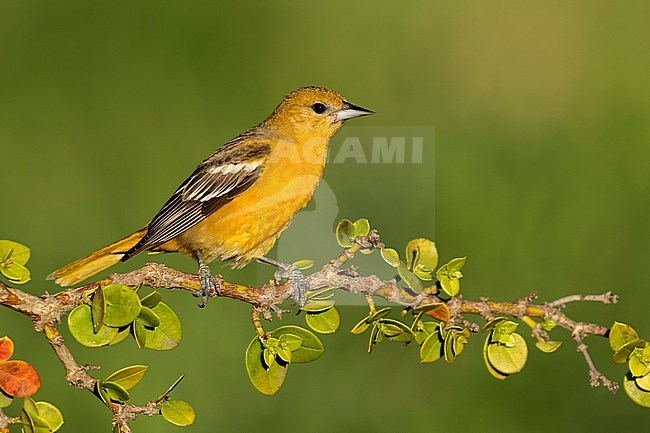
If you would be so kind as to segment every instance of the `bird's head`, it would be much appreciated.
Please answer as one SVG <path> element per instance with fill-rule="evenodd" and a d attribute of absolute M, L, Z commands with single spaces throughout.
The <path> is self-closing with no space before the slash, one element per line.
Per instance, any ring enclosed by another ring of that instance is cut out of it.
<path fill-rule="evenodd" d="M 345 120 L 372 114 L 375 112 L 347 102 L 343 96 L 336 92 L 322 87 L 309 86 L 300 88 L 287 95 L 274 111 L 267 121 L 281 128 L 289 128 L 293 130 L 324 136 L 329 139 L 342 125 Z"/>

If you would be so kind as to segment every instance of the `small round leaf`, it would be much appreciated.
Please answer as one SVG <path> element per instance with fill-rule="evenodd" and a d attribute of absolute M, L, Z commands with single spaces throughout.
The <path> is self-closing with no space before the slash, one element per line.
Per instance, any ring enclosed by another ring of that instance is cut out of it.
<path fill-rule="evenodd" d="M 488 359 L 491 365 L 502 374 L 508 375 L 520 372 L 525 366 L 527 359 L 528 351 L 526 343 L 523 337 L 516 333 L 512 334 L 515 340 L 513 347 L 508 347 L 497 343 L 489 344 L 487 352 Z"/>
<path fill-rule="evenodd" d="M 81 344 L 88 347 L 99 347 L 107 345 L 116 337 L 119 329 L 105 326 L 101 326 L 97 333 L 94 332 L 93 327 L 91 308 L 90 306 L 83 304 L 72 310 L 68 317 L 68 326 L 71 333 L 76 340 Z"/>
<path fill-rule="evenodd" d="M 273 337 L 278 338 L 285 334 L 291 334 L 303 340 L 302 341 L 301 347 L 292 353 L 292 363 L 301 363 L 312 362 L 320 357 L 324 350 L 323 344 L 317 336 L 309 330 L 293 325 L 288 325 L 278 328 L 270 333 Z"/>
<path fill-rule="evenodd" d="M 151 310 L 160 318 L 160 325 L 152 330 L 146 329 L 146 340 L 145 347 L 155 350 L 170 350 L 178 346 L 182 337 L 182 326 L 177 316 L 171 308 L 161 301 Z"/>
<path fill-rule="evenodd" d="M 145 365 L 134 365 L 127 367 L 123 368 L 115 372 L 105 379 L 106 382 L 112 382 L 116 383 L 120 385 L 126 390 L 130 389 L 137 385 L 143 377 L 149 367 Z"/>
<path fill-rule="evenodd" d="M 161 411 L 162 416 L 169 422 L 178 426 L 187 426 L 193 424 L 195 417 L 195 411 L 191 405 L 181 400 L 169 400 L 162 406 Z"/>
<path fill-rule="evenodd" d="M 103 289 L 105 301 L 104 324 L 111 327 L 123 327 L 134 321 L 140 312 L 141 308 L 141 304 L 136 292 L 127 286 L 118 284 L 112 284 Z"/>
<path fill-rule="evenodd" d="M 48 402 L 43 401 L 39 401 L 35 403 L 38 410 L 38 414 L 51 426 L 52 432 L 58 431 L 63 424 L 64 420 L 62 414 L 58 408 L 52 404 Z"/>
<path fill-rule="evenodd" d="M 639 339 L 638 335 L 634 329 L 625 323 L 615 322 L 612 326 L 610 330 L 609 337 L 609 342 L 612 350 L 617 351 L 624 345 L 629 342 Z"/>
<path fill-rule="evenodd" d="M 308 313 L 305 318 L 307 325 L 313 330 L 322 334 L 334 333 L 338 328 L 340 324 L 340 317 L 338 312 L 335 307 L 332 307 L 322 312 L 314 313 Z"/>
<path fill-rule="evenodd" d="M 637 404 L 646 407 L 650 408 L 650 392 L 645 391 L 637 386 L 637 382 L 633 379 L 629 373 L 624 377 L 624 388 L 626 393 L 631 400 Z"/>
<path fill-rule="evenodd" d="M 245 361 L 246 368 L 250 381 L 257 390 L 266 395 L 273 395 L 280 389 L 285 379 L 288 367 L 288 365 L 284 366 L 272 361 L 269 365 L 263 362 L 263 354 L 266 350 L 257 336 L 251 342 L 246 350 Z M 295 351 L 291 356 L 295 355 Z"/>
<path fill-rule="evenodd" d="M 384 260 L 387 263 L 391 266 L 397 268 L 401 263 L 398 252 L 394 249 L 390 248 L 382 248 L 380 251 L 381 256 Z"/>
<path fill-rule="evenodd" d="M 420 349 L 420 356 L 421 362 L 426 363 L 432 362 L 436 361 L 441 358 L 442 354 L 442 340 L 441 340 L 438 332 L 434 332 L 427 337 L 424 341 Z"/>

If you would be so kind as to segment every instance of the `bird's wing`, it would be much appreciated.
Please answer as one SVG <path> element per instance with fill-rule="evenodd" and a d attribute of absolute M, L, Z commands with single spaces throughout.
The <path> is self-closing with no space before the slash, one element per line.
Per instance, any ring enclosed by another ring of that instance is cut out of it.
<path fill-rule="evenodd" d="M 202 162 L 192 175 L 180 186 L 149 224 L 147 233 L 143 239 L 126 254 L 126 259 L 142 251 L 154 248 L 174 238 L 205 219 L 217 210 L 253 185 L 263 171 L 265 162 L 271 148 L 267 143 L 253 142 L 242 143 L 230 142 Z"/>

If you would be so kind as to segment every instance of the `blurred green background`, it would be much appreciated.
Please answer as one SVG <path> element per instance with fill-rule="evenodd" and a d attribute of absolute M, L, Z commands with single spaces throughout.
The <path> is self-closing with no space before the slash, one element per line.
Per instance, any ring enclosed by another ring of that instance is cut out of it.
<path fill-rule="evenodd" d="M 0 237 L 27 243 L 33 250 L 33 281 L 24 287 L 35 294 L 58 289 L 44 278 L 50 271 L 142 226 L 203 157 L 232 137 L 267 116 L 285 94 L 302 85 L 315 84 L 335 88 L 357 104 L 376 110 L 380 115 L 355 121 L 355 126 L 435 126 L 435 174 L 409 168 L 411 177 L 373 171 L 350 174 L 333 165 L 324 178 L 336 197 L 339 218 L 367 216 L 382 232 L 387 243 L 399 248 L 410 238 L 435 235 L 443 260 L 462 255 L 469 257 L 462 283 L 464 297 L 514 300 L 536 289 L 544 301 L 572 293 L 600 293 L 611 289 L 622 296 L 618 306 L 573 305 L 567 310 L 577 318 L 609 325 L 616 319 L 632 323 L 643 337 L 650 336 L 647 308 L 650 301 L 650 223 L 650 113 L 648 1 L 459 2 L 207 2 L 51 2 L 46 1 L 0 2 L 0 149 L 2 196 Z M 243 364 L 244 351 L 253 334 L 247 306 L 228 300 L 213 300 L 204 311 L 185 293 L 164 294 L 184 322 L 184 337 L 179 349 L 161 354 L 137 350 L 131 341 L 116 347 L 89 350 L 68 339 L 79 363 L 101 363 L 106 374 L 126 365 L 144 363 L 152 365 L 143 383 L 133 390 L 135 403 L 154 398 L 181 373 L 188 375 L 174 396 L 191 402 L 199 413 L 195 424 L 184 431 L 498 431 L 633 431 L 647 424 L 650 414 L 620 394 L 589 388 L 586 365 L 565 332 L 553 333 L 567 343 L 553 356 L 531 350 L 526 370 L 502 383 L 489 376 L 482 363 L 480 337 L 473 339 L 455 364 L 419 364 L 416 348 L 384 343 L 370 356 L 365 353 L 366 339 L 346 332 L 365 313 L 362 307 L 342 307 L 343 325 L 336 335 L 323 337 L 327 352 L 316 364 L 293 366 L 282 390 L 275 397 L 260 396 L 249 383 Z M 16 358 L 29 360 L 42 374 L 43 388 L 35 397 L 56 403 L 66 416 L 65 432 L 109 431 L 109 415 L 99 401 L 69 387 L 57 359 L 26 319 L 2 309 L 0 331 L 16 340 Z M 599 368 L 620 380 L 625 367 L 613 365 L 606 339 L 588 340 Z M 296 244 L 295 258 L 313 257 L 332 245 L 331 224 L 311 230 L 326 234 L 322 243 Z M 137 419 L 135 432 L 178 431 L 160 418 Z M 270 275 L 270 269 L 253 266 L 242 272 L 223 271 L 227 277 L 246 282 Z M 155 259 L 194 273 L 196 264 L 184 257 L 159 256 Z M 112 269 L 124 272 L 153 259 L 143 256 Z M 346 137 L 343 129 L 332 147 Z M 282 324 L 300 320 L 289 316 Z"/>

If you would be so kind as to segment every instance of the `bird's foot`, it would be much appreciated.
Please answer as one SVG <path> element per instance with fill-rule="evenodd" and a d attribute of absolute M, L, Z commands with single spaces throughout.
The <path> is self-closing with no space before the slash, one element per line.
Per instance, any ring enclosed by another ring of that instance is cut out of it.
<path fill-rule="evenodd" d="M 306 277 L 300 269 L 293 265 L 289 264 L 285 264 L 280 270 L 276 271 L 276 275 L 289 281 L 293 288 L 295 301 L 301 308 L 306 304 L 305 294 L 309 289 L 309 283 Z"/>
<path fill-rule="evenodd" d="M 216 277 L 212 274 L 210 269 L 208 265 L 204 263 L 199 263 L 199 270 L 198 274 L 200 279 L 201 285 L 200 291 L 197 296 L 199 296 L 202 298 L 201 303 L 198 307 L 204 308 L 207 303 L 211 293 L 215 293 L 217 296 L 220 295 L 220 285 Z"/>
<path fill-rule="evenodd" d="M 299 268 L 292 264 L 288 264 L 272 259 L 265 257 L 261 257 L 258 261 L 276 266 L 278 269 L 275 274 L 276 282 L 281 279 L 285 279 L 292 285 L 294 293 L 294 300 L 301 308 L 306 304 L 306 298 L 305 296 L 310 287 L 307 278 Z"/>

